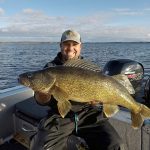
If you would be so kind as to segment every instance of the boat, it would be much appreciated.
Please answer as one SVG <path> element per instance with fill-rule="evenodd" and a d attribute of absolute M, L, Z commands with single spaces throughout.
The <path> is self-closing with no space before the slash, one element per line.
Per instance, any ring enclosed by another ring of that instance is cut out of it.
<path fill-rule="evenodd" d="M 20 85 L 18 86 L 6 89 L 0 91 L 0 150 L 25 150 L 29 149 L 29 145 L 31 137 L 37 132 L 39 123 L 43 118 L 47 116 L 49 111 L 51 111 L 50 107 L 46 106 L 42 106 L 38 105 L 34 99 L 34 95 L 32 90 L 24 86 Z M 115 115 L 109 119 L 110 122 L 115 129 L 122 138 L 124 142 L 124 150 L 150 150 L 150 119 L 146 119 L 143 124 L 141 128 L 136 130 L 131 127 L 131 121 L 130 112 L 124 108 L 120 108 L 120 111 Z M 145 103 L 145 100 L 143 98 L 144 87 L 146 83 L 147 78 L 142 82 L 141 89 L 136 100 L 142 103 Z M 117 60 L 120 64 L 124 64 L 122 68 L 128 67 L 127 62 L 132 65 L 133 61 L 129 62 L 131 60 Z M 112 63 L 108 62 L 104 69 L 105 73 L 110 74 L 108 75 L 113 75 L 109 69 Z M 130 75 L 131 77 L 131 72 Z"/>

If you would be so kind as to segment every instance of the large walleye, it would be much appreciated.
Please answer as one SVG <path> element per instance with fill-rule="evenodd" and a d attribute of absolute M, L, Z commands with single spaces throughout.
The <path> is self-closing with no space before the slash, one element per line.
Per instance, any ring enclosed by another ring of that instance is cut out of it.
<path fill-rule="evenodd" d="M 80 64 L 72 62 L 74 63 L 67 63 L 63 66 L 59 66 L 51 67 L 41 70 L 37 71 L 24 73 L 19 76 L 19 82 L 24 85 L 33 89 L 35 92 L 38 99 L 45 101 L 45 99 L 49 100 L 52 94 L 58 102 L 57 104 L 59 112 L 62 117 L 65 117 L 70 110 L 71 106 L 70 100 L 78 102 L 89 102 L 92 100 L 98 101 L 103 104 L 103 111 L 106 116 L 110 117 L 116 113 L 119 110 L 118 105 L 128 108 L 131 112 L 132 127 L 137 128 L 142 126 L 144 118 L 150 118 L 150 109 L 144 105 L 139 103 L 135 101 L 129 93 L 127 89 L 114 78 L 103 74 L 101 72 L 93 71 L 91 66 Z"/>

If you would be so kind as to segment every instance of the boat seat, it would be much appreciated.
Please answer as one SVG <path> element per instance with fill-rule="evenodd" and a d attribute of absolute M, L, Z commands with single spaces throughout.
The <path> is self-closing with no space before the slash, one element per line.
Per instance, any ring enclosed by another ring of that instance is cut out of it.
<path fill-rule="evenodd" d="M 16 104 L 15 106 L 14 121 L 14 139 L 29 149 L 30 141 L 31 139 L 38 130 L 38 126 L 40 121 L 44 118 L 48 116 L 48 115 L 51 111 L 51 108 L 48 106 L 41 106 L 38 104 L 36 102 L 34 98 L 35 97 L 30 97 L 32 98 L 29 98 Z"/>
<path fill-rule="evenodd" d="M 35 97 L 30 97 L 32 98 L 29 98 L 16 104 L 15 107 L 15 115 L 20 118 L 34 125 L 37 125 L 41 119 L 47 116 L 50 111 L 51 110 L 49 106 L 42 106 L 36 103 L 35 99 L 33 98 Z"/>

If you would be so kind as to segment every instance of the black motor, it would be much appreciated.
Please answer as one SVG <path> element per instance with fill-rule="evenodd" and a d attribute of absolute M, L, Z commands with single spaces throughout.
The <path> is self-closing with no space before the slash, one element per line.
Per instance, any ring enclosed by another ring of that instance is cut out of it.
<path fill-rule="evenodd" d="M 105 67 L 104 65 L 103 73 L 111 76 L 114 75 L 121 74 L 125 74 L 127 76 L 131 83 L 135 91 L 135 95 L 141 88 L 142 81 L 144 74 L 144 68 L 142 64 L 136 61 L 135 61 L 128 59 L 119 59 L 115 60 L 112 60 L 106 63 Z"/>
<path fill-rule="evenodd" d="M 146 82 L 145 84 L 144 91 L 144 98 L 146 102 L 146 103 L 150 105 L 150 77 L 149 77 Z"/>

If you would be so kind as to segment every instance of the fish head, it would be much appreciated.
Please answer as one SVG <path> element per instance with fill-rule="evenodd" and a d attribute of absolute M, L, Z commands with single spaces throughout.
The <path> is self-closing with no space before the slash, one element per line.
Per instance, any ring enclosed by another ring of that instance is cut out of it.
<path fill-rule="evenodd" d="M 25 86 L 30 88 L 35 91 L 39 91 L 45 93 L 47 93 L 50 89 L 54 83 L 55 82 L 55 78 L 50 74 L 46 73 L 46 71 L 44 70 L 38 70 L 40 71 L 27 72 L 19 75 L 19 80 L 18 78 L 19 83 Z"/>

